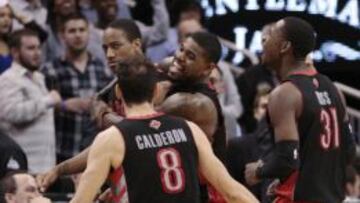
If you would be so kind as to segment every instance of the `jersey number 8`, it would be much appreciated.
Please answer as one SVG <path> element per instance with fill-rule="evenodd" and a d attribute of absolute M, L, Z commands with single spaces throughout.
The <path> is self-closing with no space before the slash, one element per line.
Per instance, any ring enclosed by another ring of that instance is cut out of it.
<path fill-rule="evenodd" d="M 183 169 L 182 170 L 181 158 L 178 151 L 176 149 L 172 148 L 166 148 L 158 151 L 157 156 L 157 160 L 159 167 L 161 171 L 160 178 L 161 176 L 162 189 L 163 187 L 164 192 L 171 194 L 179 193 L 183 191 L 185 187 L 185 177 Z"/>

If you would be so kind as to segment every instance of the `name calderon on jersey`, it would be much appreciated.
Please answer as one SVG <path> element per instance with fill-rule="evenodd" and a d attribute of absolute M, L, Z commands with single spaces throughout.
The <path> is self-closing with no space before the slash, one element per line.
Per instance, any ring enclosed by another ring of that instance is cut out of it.
<path fill-rule="evenodd" d="M 136 143 L 139 150 L 141 150 L 155 148 L 166 146 L 178 143 L 187 142 L 187 138 L 183 130 L 184 129 L 175 129 L 167 131 L 153 134 L 141 135 L 136 135 L 135 138 Z"/>

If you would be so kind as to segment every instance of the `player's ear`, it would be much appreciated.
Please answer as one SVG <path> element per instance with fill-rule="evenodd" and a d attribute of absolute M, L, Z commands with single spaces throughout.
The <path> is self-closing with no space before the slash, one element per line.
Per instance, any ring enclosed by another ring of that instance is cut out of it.
<path fill-rule="evenodd" d="M 217 64 L 216 64 L 212 62 L 211 62 L 208 67 L 204 72 L 207 76 L 209 76 L 213 70 L 217 67 Z"/>
<path fill-rule="evenodd" d="M 117 83 L 115 86 L 115 95 L 116 99 L 121 100 L 123 99 L 123 97 L 121 89 Z"/>
<path fill-rule="evenodd" d="M 289 51 L 290 51 L 290 50 L 292 47 L 292 45 L 290 41 L 284 41 L 286 42 L 282 42 L 281 46 L 280 53 L 285 53 Z"/>
<path fill-rule="evenodd" d="M 132 42 L 132 45 L 140 49 L 142 48 L 142 46 L 141 39 L 137 38 L 138 39 L 134 39 Z"/>

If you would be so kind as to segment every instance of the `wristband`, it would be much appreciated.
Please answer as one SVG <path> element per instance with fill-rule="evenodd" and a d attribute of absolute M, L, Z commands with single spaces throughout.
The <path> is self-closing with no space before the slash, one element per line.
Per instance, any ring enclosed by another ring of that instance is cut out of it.
<path fill-rule="evenodd" d="M 61 111 L 66 111 L 67 110 L 65 101 L 61 101 L 60 106 Z"/>

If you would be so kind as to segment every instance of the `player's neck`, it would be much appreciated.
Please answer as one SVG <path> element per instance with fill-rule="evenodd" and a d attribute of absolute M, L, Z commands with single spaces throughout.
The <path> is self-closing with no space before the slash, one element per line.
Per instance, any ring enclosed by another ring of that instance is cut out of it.
<path fill-rule="evenodd" d="M 285 79 L 292 74 L 296 72 L 303 71 L 313 68 L 312 67 L 307 66 L 304 60 L 284 60 L 282 64 L 278 74 L 280 78 L 281 81 Z"/>
<path fill-rule="evenodd" d="M 154 108 L 153 104 L 146 102 L 147 103 L 138 104 L 134 104 L 130 106 L 125 105 L 125 113 L 126 117 L 136 117 L 150 115 L 156 113 L 155 109 Z"/>

